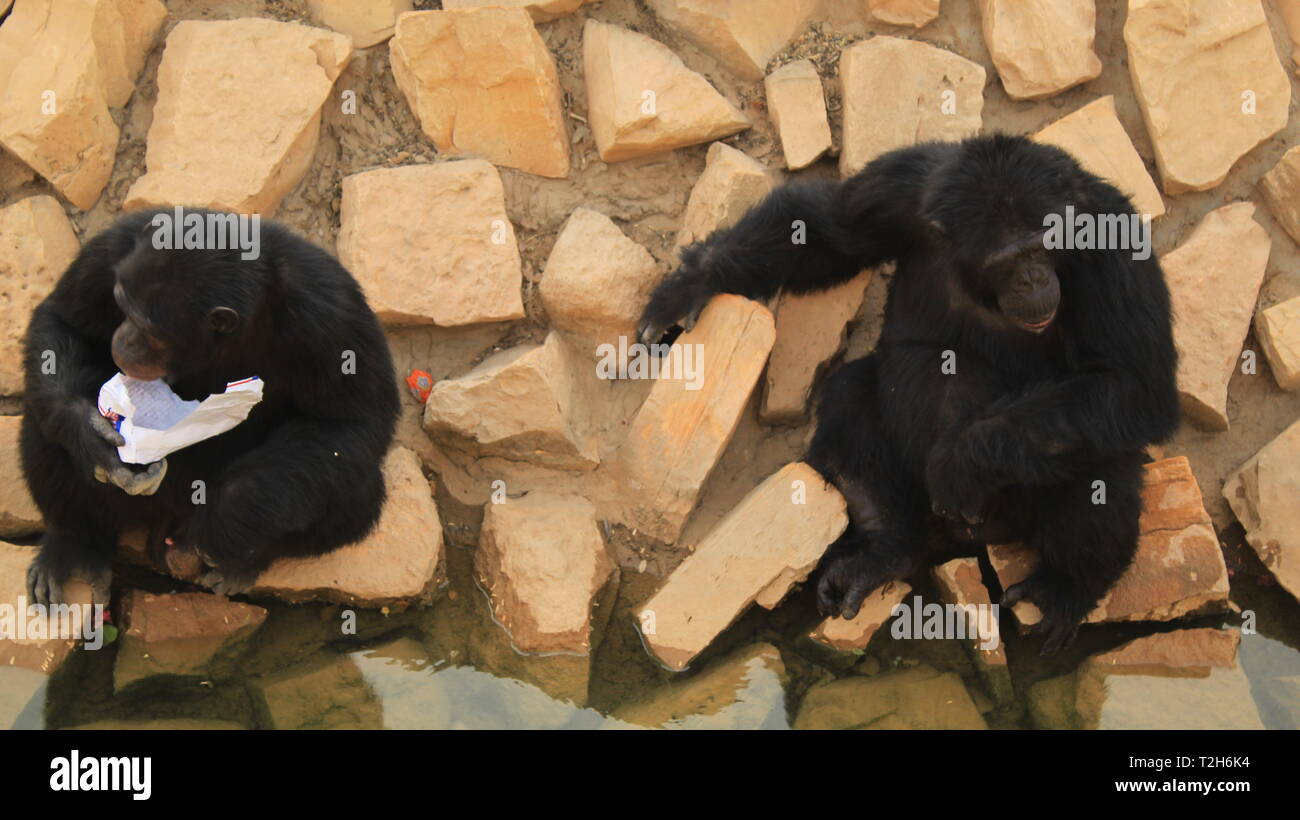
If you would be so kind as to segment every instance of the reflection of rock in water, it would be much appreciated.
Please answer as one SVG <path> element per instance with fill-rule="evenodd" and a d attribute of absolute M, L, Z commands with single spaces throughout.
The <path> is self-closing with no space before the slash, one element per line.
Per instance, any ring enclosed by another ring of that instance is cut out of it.
<path fill-rule="evenodd" d="M 648 698 L 615 711 L 607 728 L 626 728 L 626 724 L 656 728 L 703 729 L 788 729 L 784 694 L 786 673 L 779 650 L 774 645 L 763 643 L 744 648 L 708 666 L 699 674 L 651 692 Z"/>
<path fill-rule="evenodd" d="M 808 691 L 794 723 L 795 729 L 986 729 L 986 724 L 958 675 L 950 672 L 942 673 L 929 666 L 920 666 L 870 677 L 850 677 L 815 686 Z"/>
<path fill-rule="evenodd" d="M 1074 674 L 1036 683 L 1029 692 L 1031 714 L 1038 728 L 1167 729 L 1264 729 L 1252 696 L 1249 679 L 1235 661 L 1240 632 L 1207 628 L 1169 632 L 1138 639 L 1108 653 L 1091 657 Z"/>

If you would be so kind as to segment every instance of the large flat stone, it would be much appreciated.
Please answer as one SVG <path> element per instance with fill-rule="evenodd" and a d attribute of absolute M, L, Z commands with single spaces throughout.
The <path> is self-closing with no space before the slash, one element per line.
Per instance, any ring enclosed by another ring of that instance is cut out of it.
<path fill-rule="evenodd" d="M 524 318 L 521 293 L 522 267 L 514 230 L 505 208 L 504 191 L 498 170 L 486 160 L 467 160 L 366 171 L 343 178 L 338 249 L 340 261 L 357 277 L 379 319 L 389 325 L 434 324 L 450 326 Z"/>
<path fill-rule="evenodd" d="M 821 158 L 832 146 L 832 139 L 821 78 L 811 60 L 801 59 L 789 63 L 775 70 L 765 78 L 765 92 L 768 111 L 780 137 L 787 168 L 794 170 L 804 168 Z"/>
<path fill-rule="evenodd" d="M 562 106 L 562 93 L 554 60 L 526 10 L 519 8 L 482 7 L 476 8 L 408 13 L 399 18 L 390 47 L 393 76 L 424 131 L 442 153 L 480 155 L 493 163 L 544 176 L 564 178 L 569 173 L 569 141 Z"/>
<path fill-rule="evenodd" d="M 200 593 L 154 594 L 132 589 L 123 602 L 120 614 L 123 627 L 115 663 L 114 687 L 118 692 L 134 683 L 156 677 L 186 679 L 220 677 L 232 673 L 236 661 L 249 640 L 265 621 L 268 612 L 262 607 L 230 600 L 222 596 Z"/>
<path fill-rule="evenodd" d="M 682 670 L 754 602 L 773 608 L 794 585 L 807 577 L 824 552 L 848 524 L 843 499 L 813 469 L 799 462 L 785 466 L 754 489 L 710 532 L 637 613 L 646 647 L 671 670 Z"/>
<path fill-rule="evenodd" d="M 19 445 L 19 432 L 22 420 L 20 416 L 0 416 L 0 537 L 9 538 L 29 536 L 44 530 L 44 519 L 31 496 L 20 468 Z"/>
<path fill-rule="evenodd" d="M 984 39 L 1007 94 L 1017 100 L 1046 98 L 1099 76 L 1102 70 L 1102 63 L 1093 49 L 1096 30 L 1096 9 L 1093 0 L 979 0 Z"/>
<path fill-rule="evenodd" d="M 684 351 L 688 345 L 698 370 L 696 382 L 663 372 L 630 424 L 619 455 L 625 497 L 633 501 L 625 513 L 625 523 L 665 542 L 675 541 L 698 498 L 702 486 L 733 435 L 775 340 L 773 317 L 762 305 L 732 294 L 716 296 L 703 311 L 696 326 L 678 338 L 667 362 L 680 361 L 685 370 Z"/>
<path fill-rule="evenodd" d="M 1271 441 L 1226 479 L 1223 489 L 1223 495 L 1246 531 L 1246 539 L 1283 588 L 1300 600 L 1300 502 L 1300 435 L 1300 422 L 1296 422 Z"/>
<path fill-rule="evenodd" d="M 1300 295 L 1256 312 L 1255 324 L 1256 334 L 1278 386 L 1284 390 L 1293 391 L 1300 387 Z"/>
<path fill-rule="evenodd" d="M 648 4 L 662 23 L 675 33 L 701 48 L 742 79 L 754 81 L 762 78 L 768 62 L 799 32 L 818 5 L 818 0 L 647 0 Z"/>

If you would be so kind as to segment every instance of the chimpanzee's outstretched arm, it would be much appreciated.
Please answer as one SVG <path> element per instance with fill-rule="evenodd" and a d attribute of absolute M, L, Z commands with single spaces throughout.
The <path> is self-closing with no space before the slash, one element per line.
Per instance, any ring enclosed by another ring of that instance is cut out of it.
<path fill-rule="evenodd" d="M 683 250 L 680 266 L 656 287 L 638 325 L 638 340 L 645 344 L 656 343 L 667 329 L 680 322 L 689 327 L 715 293 L 732 293 L 764 301 L 783 288 L 795 294 L 824 290 L 850 280 L 863 269 L 894 259 L 925 229 L 920 216 L 920 200 L 926 178 L 952 147 L 930 142 L 885 154 L 845 182 L 824 180 L 792 183 L 778 188 L 731 227 L 722 229 Z"/>

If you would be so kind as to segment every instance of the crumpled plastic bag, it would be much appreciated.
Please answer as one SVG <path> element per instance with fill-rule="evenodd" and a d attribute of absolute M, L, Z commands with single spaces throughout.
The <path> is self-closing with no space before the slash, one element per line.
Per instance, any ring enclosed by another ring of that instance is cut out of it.
<path fill-rule="evenodd" d="M 174 452 L 232 429 L 246 419 L 252 408 L 262 400 L 264 383 L 256 376 L 227 384 L 225 392 L 211 395 L 201 401 L 184 401 L 163 380 L 141 381 L 118 373 L 101 387 L 98 399 L 98 411 L 112 422 L 126 443 L 118 448 L 118 456 L 126 464 L 147 464 L 155 462 Z"/>

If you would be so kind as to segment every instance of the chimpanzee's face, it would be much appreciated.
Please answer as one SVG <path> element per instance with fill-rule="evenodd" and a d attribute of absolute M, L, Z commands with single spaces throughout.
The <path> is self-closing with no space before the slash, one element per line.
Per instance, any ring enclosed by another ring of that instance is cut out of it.
<path fill-rule="evenodd" d="M 129 377 L 147 381 L 161 379 L 171 382 L 209 366 L 216 356 L 222 344 L 241 325 L 241 317 L 235 309 L 219 304 L 209 305 L 194 280 L 203 273 L 193 263 L 199 262 L 193 251 L 152 249 L 143 241 L 115 267 L 114 300 L 125 316 L 111 339 L 112 357 L 118 368 Z"/>
<path fill-rule="evenodd" d="M 1047 330 L 1055 319 L 1060 301 L 1060 286 L 1052 259 L 1042 245 L 1031 241 L 1022 247 L 1014 247 L 989 262 L 983 273 L 993 285 L 996 305 L 1003 319 L 1018 329 L 1035 334 L 1040 334 Z"/>

